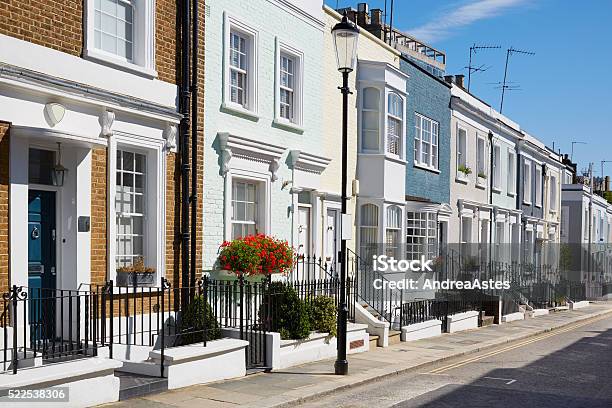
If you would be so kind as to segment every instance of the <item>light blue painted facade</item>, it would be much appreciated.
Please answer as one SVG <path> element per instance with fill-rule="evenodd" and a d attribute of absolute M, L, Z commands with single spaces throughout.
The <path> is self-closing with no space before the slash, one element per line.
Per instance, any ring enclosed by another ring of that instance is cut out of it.
<path fill-rule="evenodd" d="M 231 182 L 225 182 L 228 175 L 247 179 L 252 175 L 260 177 L 266 196 L 257 206 L 262 206 L 259 232 L 268 233 L 291 242 L 293 229 L 292 205 L 296 195 L 291 193 L 293 172 L 289 164 L 291 157 L 290 150 L 295 149 L 321 154 L 323 133 L 321 99 L 321 85 L 323 81 L 323 21 L 322 2 L 314 0 L 295 0 L 290 8 L 282 2 L 262 0 L 211 0 L 206 2 L 211 14 L 206 16 L 205 47 L 205 105 L 204 128 L 205 133 L 203 219 L 203 268 L 210 271 L 217 258 L 219 246 L 229 235 L 231 204 Z M 229 36 L 226 32 L 229 19 L 242 25 L 255 34 L 256 57 L 254 62 L 257 72 L 255 82 L 256 115 L 243 115 L 223 108 L 226 75 L 227 52 L 223 53 Z M 302 54 L 302 116 L 301 131 L 275 124 L 277 91 L 276 80 L 277 48 L 281 42 Z M 250 157 L 250 148 L 228 148 L 229 154 L 221 149 L 219 135 L 225 133 L 256 143 L 252 149 L 268 144 L 281 152 L 276 164 L 259 163 L 255 153 Z"/>
<path fill-rule="evenodd" d="M 450 86 L 441 80 L 428 74 L 411 62 L 402 59 L 400 63 L 400 69 L 409 76 L 407 88 L 408 96 L 406 106 L 407 111 L 406 170 L 406 195 L 424 198 L 436 203 L 450 203 L 450 120 L 451 114 L 450 105 Z M 439 172 L 430 171 L 414 166 L 414 157 L 415 115 L 417 113 L 439 122 Z"/>

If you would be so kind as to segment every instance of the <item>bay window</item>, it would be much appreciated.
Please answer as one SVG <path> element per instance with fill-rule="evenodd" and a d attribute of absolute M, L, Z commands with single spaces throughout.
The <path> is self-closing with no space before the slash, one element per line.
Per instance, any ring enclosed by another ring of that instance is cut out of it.
<path fill-rule="evenodd" d="M 415 153 L 414 160 L 416 165 L 431 169 L 438 170 L 438 155 L 439 123 L 431 119 L 419 114 L 415 114 Z"/>
<path fill-rule="evenodd" d="M 378 206 L 371 204 L 363 204 L 360 209 L 360 254 L 363 259 L 370 260 L 372 255 L 376 255 L 376 245 L 378 241 L 378 227 L 379 225 Z"/>
<path fill-rule="evenodd" d="M 429 259 L 433 259 L 438 255 L 437 240 L 437 214 L 432 212 L 414 212 L 408 211 L 406 217 L 406 260 L 418 260 L 422 255 Z"/>
<path fill-rule="evenodd" d="M 378 152 L 379 148 L 380 130 L 379 132 L 380 122 L 380 91 L 376 88 L 372 87 L 368 87 L 363 89 L 361 117 L 361 150 L 363 151 Z"/>
<path fill-rule="evenodd" d="M 404 115 L 403 102 L 402 98 L 397 94 L 392 92 L 388 94 L 387 113 L 387 152 L 394 155 L 401 156 L 401 146 L 403 135 L 403 119 Z"/>
<path fill-rule="evenodd" d="M 387 218 L 386 222 L 385 241 L 385 245 L 386 255 L 398 259 L 400 255 L 399 251 L 400 247 L 400 236 L 402 220 L 402 210 L 397 206 L 389 206 L 386 212 Z"/>

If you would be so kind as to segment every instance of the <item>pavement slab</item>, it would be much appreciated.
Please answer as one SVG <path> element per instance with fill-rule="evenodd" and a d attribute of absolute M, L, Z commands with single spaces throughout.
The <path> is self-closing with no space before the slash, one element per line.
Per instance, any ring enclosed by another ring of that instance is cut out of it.
<path fill-rule="evenodd" d="M 267 373 L 259 373 L 238 379 L 203 385 L 194 386 L 112 404 L 114 406 L 145 407 L 152 408 L 197 406 L 203 408 L 238 406 L 261 407 L 282 407 L 289 406 L 334 392 L 438 363 L 453 358 L 524 339 L 553 330 L 558 330 L 571 324 L 612 314 L 612 302 L 595 302 L 586 308 L 573 311 L 562 311 L 526 320 L 520 320 L 452 334 L 447 334 L 434 338 L 395 344 L 385 348 L 376 348 L 369 352 L 349 356 L 350 374 L 343 377 L 333 375 L 333 359 L 310 363 Z"/>

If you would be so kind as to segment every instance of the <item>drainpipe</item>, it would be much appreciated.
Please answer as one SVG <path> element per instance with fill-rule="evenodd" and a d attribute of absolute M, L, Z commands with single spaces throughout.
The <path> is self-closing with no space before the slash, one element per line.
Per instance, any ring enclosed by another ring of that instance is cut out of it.
<path fill-rule="evenodd" d="M 190 63 L 189 59 L 190 47 L 189 39 L 190 35 L 190 0 L 183 0 L 182 4 L 181 33 L 181 64 L 180 87 L 180 112 L 182 116 L 180 123 L 180 130 L 181 142 L 180 149 L 181 157 L 180 161 L 181 165 L 181 284 L 184 288 L 189 285 L 189 249 L 190 240 L 189 223 L 189 173 L 190 169 L 189 158 L 189 134 L 190 112 Z M 185 304 L 186 299 L 181 295 L 181 304 Z"/>
<path fill-rule="evenodd" d="M 197 258 L 196 259 L 197 247 L 196 237 L 197 235 L 197 218 L 198 198 L 197 194 L 198 190 L 198 91 L 198 77 L 199 27 L 198 0 L 193 0 L 192 15 L 192 77 L 191 92 L 192 96 L 191 117 L 191 198 L 190 202 L 191 206 L 191 255 L 190 278 L 189 285 L 192 289 L 190 291 L 195 291 Z"/>
<path fill-rule="evenodd" d="M 488 136 L 489 140 L 490 152 L 490 166 L 489 189 L 489 204 L 493 205 L 492 199 L 493 197 L 493 180 L 494 176 L 493 172 L 494 158 L 493 133 L 489 130 Z M 492 246 L 493 228 L 495 220 L 495 216 L 491 208 L 490 214 L 491 218 L 489 229 L 490 236 L 489 241 L 489 261 L 492 262 Z M 501 165 L 501 159 L 500 162 Z"/>

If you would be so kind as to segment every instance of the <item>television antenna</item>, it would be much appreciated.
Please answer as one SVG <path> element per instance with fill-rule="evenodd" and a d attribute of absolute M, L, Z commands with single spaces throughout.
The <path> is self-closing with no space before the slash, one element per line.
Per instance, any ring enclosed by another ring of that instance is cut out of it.
<path fill-rule="evenodd" d="M 469 93 L 471 81 L 471 74 L 478 72 L 484 72 L 491 67 L 486 67 L 482 65 L 478 67 L 474 67 L 472 64 L 472 58 L 473 54 L 476 54 L 478 50 L 491 49 L 500 49 L 502 46 L 494 45 L 478 45 L 477 46 L 475 42 L 470 48 L 469 59 L 469 63 L 467 68 L 468 70 L 468 85 L 467 89 Z"/>
<path fill-rule="evenodd" d="M 503 82 L 501 88 L 502 90 L 500 106 L 500 113 L 504 112 L 503 111 L 503 105 L 505 92 L 507 88 L 507 80 L 508 66 L 509 60 L 511 55 L 516 54 L 527 55 L 531 56 L 535 55 L 535 52 L 528 51 L 524 50 L 515 49 L 511 46 L 507 51 L 505 66 Z"/>

